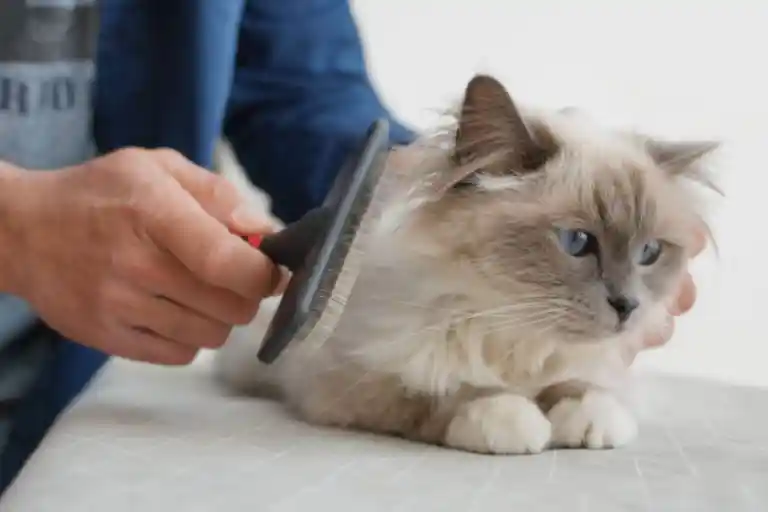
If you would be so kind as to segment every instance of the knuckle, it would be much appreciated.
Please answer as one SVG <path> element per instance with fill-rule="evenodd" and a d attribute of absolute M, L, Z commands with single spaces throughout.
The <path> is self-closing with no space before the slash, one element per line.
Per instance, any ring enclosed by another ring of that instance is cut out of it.
<path fill-rule="evenodd" d="M 153 282 L 160 278 L 155 267 L 141 252 L 137 251 L 123 250 L 125 251 L 117 251 L 113 257 L 113 264 L 116 271 L 119 276 L 139 284 L 144 284 Z"/>
<path fill-rule="evenodd" d="M 202 256 L 202 262 L 200 271 L 204 280 L 213 284 L 220 284 L 222 273 L 225 272 L 230 262 L 230 252 L 227 246 L 215 245 L 207 248 Z"/>
<path fill-rule="evenodd" d="M 162 161 L 167 165 L 176 166 L 187 162 L 186 158 L 178 151 L 174 149 L 166 147 L 162 147 L 151 150 L 154 156 Z"/>
<path fill-rule="evenodd" d="M 236 186 L 229 180 L 221 176 L 209 172 L 204 179 L 208 180 L 210 187 L 210 192 L 212 195 L 212 199 L 219 199 L 229 201 L 239 198 L 239 192 Z"/>
<path fill-rule="evenodd" d="M 199 199 L 203 202 L 215 208 L 220 209 L 222 214 L 225 214 L 239 202 L 241 196 L 236 186 L 229 180 L 219 175 L 209 172 L 199 175 L 200 184 Z"/>
<path fill-rule="evenodd" d="M 146 207 L 147 203 L 156 196 L 161 182 L 159 174 L 149 155 L 148 150 L 139 148 L 125 148 L 116 151 L 109 157 L 111 161 L 105 165 L 109 172 L 99 173 L 109 184 L 117 200 L 110 204 L 112 208 L 121 212 L 125 210 L 136 212 Z"/>
<path fill-rule="evenodd" d="M 117 150 L 113 153 L 113 156 L 120 159 L 131 160 L 142 158 L 146 155 L 147 150 L 139 147 L 132 146 L 128 146 Z"/>
<path fill-rule="evenodd" d="M 118 289 L 113 280 L 109 279 L 105 279 L 96 284 L 94 291 L 95 298 L 98 305 L 112 305 L 116 303 L 119 304 L 123 302 L 123 297 L 119 294 Z"/>
<path fill-rule="evenodd" d="M 98 322 L 104 322 L 118 311 L 127 312 L 134 308 L 128 295 L 125 291 L 118 283 L 113 280 L 105 280 L 97 286 L 95 293 L 95 300 L 93 300 L 93 309 L 92 313 Z"/>

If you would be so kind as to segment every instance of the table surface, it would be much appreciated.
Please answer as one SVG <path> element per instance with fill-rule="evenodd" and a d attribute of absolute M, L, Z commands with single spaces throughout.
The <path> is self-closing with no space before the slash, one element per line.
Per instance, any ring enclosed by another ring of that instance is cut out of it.
<path fill-rule="evenodd" d="M 316 428 L 295 420 L 277 403 L 226 396 L 211 382 L 207 357 L 188 368 L 168 370 L 119 361 L 110 364 L 90 391 L 63 417 L 0 504 L 0 512 L 122 511 L 300 511 L 333 507 L 333 511 L 561 511 L 749 511 L 768 510 L 768 390 L 658 375 L 643 376 L 640 380 L 651 400 L 638 442 L 627 449 L 593 452 L 574 450 L 519 457 L 480 456 L 376 436 Z"/>

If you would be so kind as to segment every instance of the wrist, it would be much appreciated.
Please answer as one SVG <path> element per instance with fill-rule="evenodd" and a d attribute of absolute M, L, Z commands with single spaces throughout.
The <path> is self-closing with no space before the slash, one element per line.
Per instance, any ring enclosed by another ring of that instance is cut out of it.
<path fill-rule="evenodd" d="M 28 185 L 31 177 L 31 173 L 7 163 L 0 161 L 0 291 L 20 296 L 22 279 L 23 263 L 26 258 L 24 254 L 24 237 L 26 210 L 24 202 L 29 200 L 28 193 Z"/>

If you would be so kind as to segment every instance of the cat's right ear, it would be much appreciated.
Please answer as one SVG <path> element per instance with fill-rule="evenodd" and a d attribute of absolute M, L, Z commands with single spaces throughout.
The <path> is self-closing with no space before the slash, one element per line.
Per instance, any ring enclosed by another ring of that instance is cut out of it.
<path fill-rule="evenodd" d="M 503 85 L 493 77 L 486 75 L 475 75 L 466 87 L 455 139 L 455 157 L 458 165 L 471 167 L 474 161 L 481 167 L 482 172 L 494 175 L 521 175 L 534 171 L 543 165 L 549 156 L 545 148 L 535 140 L 513 100 Z"/>

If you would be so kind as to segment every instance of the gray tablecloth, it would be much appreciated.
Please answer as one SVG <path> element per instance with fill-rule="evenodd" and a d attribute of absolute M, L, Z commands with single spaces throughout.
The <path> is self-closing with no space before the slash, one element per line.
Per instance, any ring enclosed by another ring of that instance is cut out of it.
<path fill-rule="evenodd" d="M 570 511 L 735 512 L 768 510 L 768 390 L 656 375 L 642 378 L 653 401 L 637 443 L 628 448 L 614 451 L 561 451 L 522 457 L 485 457 L 374 436 L 316 428 L 296 421 L 275 403 L 223 396 L 208 378 L 207 359 L 185 369 L 154 368 L 117 361 L 111 363 L 87 395 L 65 415 L 0 504 L 0 512 L 60 512 L 65 511 L 166 512 L 170 510 L 223 512 L 332 510 L 336 512 L 415 511 L 549 512 Z"/>

